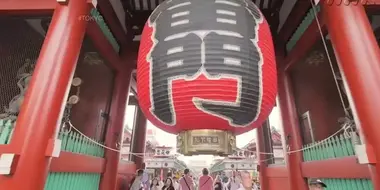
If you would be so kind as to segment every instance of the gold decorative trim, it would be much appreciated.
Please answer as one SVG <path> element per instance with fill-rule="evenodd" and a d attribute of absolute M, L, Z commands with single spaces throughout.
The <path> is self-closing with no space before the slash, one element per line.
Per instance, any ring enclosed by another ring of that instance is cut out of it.
<path fill-rule="evenodd" d="M 232 154 L 236 147 L 236 137 L 231 132 L 227 131 L 218 130 L 202 129 L 195 130 L 190 130 L 181 132 L 177 137 L 177 148 L 180 153 L 186 156 L 206 154 L 225 156 Z"/>

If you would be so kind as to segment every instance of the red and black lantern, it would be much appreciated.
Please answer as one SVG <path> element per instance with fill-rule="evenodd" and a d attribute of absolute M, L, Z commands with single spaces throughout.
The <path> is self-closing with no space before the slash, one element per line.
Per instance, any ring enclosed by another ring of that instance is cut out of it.
<path fill-rule="evenodd" d="M 153 11 L 144 28 L 141 39 L 137 67 L 137 77 L 138 97 L 141 108 L 149 120 L 156 126 L 170 133 L 178 134 L 182 131 L 201 129 L 212 129 L 226 131 L 230 131 L 235 134 L 240 134 L 251 130 L 261 125 L 270 113 L 274 105 L 277 91 L 277 83 L 274 51 L 272 39 L 268 24 L 258 8 L 249 0 L 167 0 L 162 3 Z"/>

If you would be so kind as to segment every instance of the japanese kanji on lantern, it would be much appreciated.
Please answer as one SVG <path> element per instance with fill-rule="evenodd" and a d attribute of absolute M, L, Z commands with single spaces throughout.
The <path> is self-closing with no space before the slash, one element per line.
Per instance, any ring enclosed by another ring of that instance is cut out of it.
<path fill-rule="evenodd" d="M 269 115 L 274 105 L 277 91 L 277 84 L 275 59 L 272 39 L 269 27 L 261 12 L 251 0 L 166 0 L 155 9 L 149 18 L 142 33 L 138 58 L 137 74 L 138 99 L 141 108 L 150 122 L 165 131 L 178 135 L 177 140 L 177 146 L 184 155 L 202 154 L 213 154 L 224 155 L 231 154 L 235 146 L 235 136 L 249 131 L 260 126 Z"/>

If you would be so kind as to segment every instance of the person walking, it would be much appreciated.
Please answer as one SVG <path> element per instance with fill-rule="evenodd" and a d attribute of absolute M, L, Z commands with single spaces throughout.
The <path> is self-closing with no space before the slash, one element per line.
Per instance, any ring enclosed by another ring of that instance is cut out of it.
<path fill-rule="evenodd" d="M 173 184 L 172 178 L 168 178 L 165 180 L 164 187 L 163 185 L 162 190 L 175 190 Z"/>
<path fill-rule="evenodd" d="M 194 190 L 194 182 L 190 174 L 190 170 L 189 169 L 185 169 L 184 171 L 184 175 L 179 181 L 180 185 L 182 190 Z"/>
<path fill-rule="evenodd" d="M 251 175 L 248 171 L 244 170 L 240 172 L 241 184 L 240 188 L 237 190 L 252 190 L 253 188 L 252 179 Z"/>
<path fill-rule="evenodd" d="M 178 181 L 178 179 L 175 175 L 172 179 L 173 179 L 173 186 L 175 190 L 181 190 L 181 187 Z"/>
<path fill-rule="evenodd" d="M 132 184 L 130 188 L 130 190 L 142 190 L 143 188 L 142 178 L 143 176 L 144 170 L 140 169 L 135 173 L 137 173 L 135 178 L 133 180 Z"/>
<path fill-rule="evenodd" d="M 217 175 L 215 178 L 213 186 L 214 186 L 214 190 L 223 190 L 224 189 L 220 175 Z"/>
<path fill-rule="evenodd" d="M 199 179 L 199 190 L 212 190 L 213 188 L 213 180 L 211 176 L 210 177 L 209 172 L 207 168 L 203 168 L 202 173 L 202 175 Z"/>
<path fill-rule="evenodd" d="M 161 190 L 163 186 L 163 184 L 161 184 L 159 179 L 158 178 L 154 178 L 152 181 L 151 185 L 150 186 L 150 190 Z"/>
<path fill-rule="evenodd" d="M 235 190 L 239 189 L 241 185 L 241 181 L 240 177 L 238 177 L 236 176 L 236 172 L 234 172 L 232 177 L 230 178 L 230 182 L 228 187 L 230 187 L 227 189 L 231 190 Z"/>

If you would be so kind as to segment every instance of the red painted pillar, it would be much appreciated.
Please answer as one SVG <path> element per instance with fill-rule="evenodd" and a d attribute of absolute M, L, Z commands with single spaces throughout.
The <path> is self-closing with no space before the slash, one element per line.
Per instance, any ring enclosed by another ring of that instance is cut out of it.
<path fill-rule="evenodd" d="M 137 105 L 136 110 L 135 125 L 134 125 L 132 141 L 131 147 L 131 151 L 132 153 L 136 153 L 139 155 L 132 155 L 131 157 L 133 162 L 134 161 L 135 162 L 137 170 L 138 169 L 143 167 L 144 158 L 143 160 L 143 156 L 144 157 L 143 153 L 145 153 L 146 136 L 147 120 L 140 108 Z"/>
<path fill-rule="evenodd" d="M 259 177 L 261 189 L 269 189 L 268 182 L 267 172 L 266 172 L 268 164 L 267 159 L 268 161 L 268 155 L 264 154 L 260 154 L 260 152 L 267 152 L 267 149 L 265 143 L 265 136 L 264 131 L 267 126 L 266 125 L 268 121 L 267 122 L 263 124 L 263 126 L 257 129 L 256 137 L 257 141 L 257 156 L 259 164 Z M 269 155 L 272 156 L 274 155 Z"/>
<path fill-rule="evenodd" d="M 113 97 L 111 107 L 110 118 L 107 129 L 105 142 L 106 146 L 110 147 L 114 149 L 118 149 L 117 144 L 121 143 L 124 124 L 124 118 L 128 101 L 130 85 L 130 81 L 131 73 L 132 69 L 127 69 L 124 71 L 119 71 L 116 76 L 114 87 Z M 107 159 L 105 170 L 102 176 L 100 186 L 100 190 L 112 190 L 116 189 L 117 181 L 118 167 L 120 159 L 120 153 L 110 150 L 106 150 L 105 155 L 106 161 Z"/>
<path fill-rule="evenodd" d="M 291 85 L 291 81 L 288 75 L 284 70 L 280 70 L 278 80 L 278 91 L 279 105 L 281 113 L 283 126 L 284 134 L 287 139 L 290 151 L 302 149 L 302 142 L 300 132 L 298 115 L 297 114 Z M 308 190 L 307 184 L 305 180 L 302 175 L 301 166 L 303 159 L 302 152 L 295 152 L 297 153 L 286 154 L 285 157 L 289 174 L 290 190 Z M 286 144 L 282 145 L 286 147 Z"/>
<path fill-rule="evenodd" d="M 364 8 L 360 3 L 352 3 L 346 6 L 330 5 L 323 4 L 322 9 L 333 46 L 334 47 L 339 66 L 346 79 L 347 84 L 352 96 L 350 103 L 355 106 L 354 114 L 367 140 L 373 149 L 376 160 L 379 164 L 376 164 L 377 184 L 380 180 L 380 127 L 379 128 L 380 120 L 379 114 L 380 110 L 380 51 Z"/>
<path fill-rule="evenodd" d="M 71 1 L 66 5 L 57 5 L 45 40 L 40 53 L 35 70 L 18 118 L 13 138 L 11 143 L 19 150 L 20 155 L 14 173 L 11 177 L 11 184 L 1 183 L 8 177 L 0 176 L 0 189 L 24 190 L 23 189 L 39 190 L 43 189 L 49 169 L 51 158 L 47 152 L 47 148 L 53 143 L 56 138 L 64 107 L 68 94 L 69 87 L 71 82 L 80 52 L 85 32 L 86 25 L 85 21 L 79 20 L 80 16 L 87 15 L 89 10 L 86 0 Z"/>

